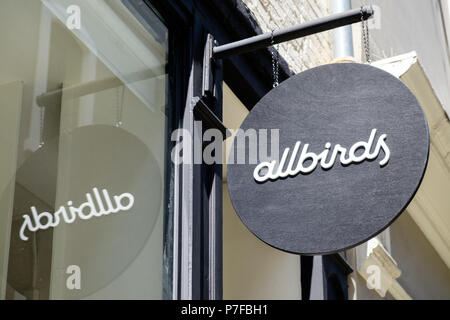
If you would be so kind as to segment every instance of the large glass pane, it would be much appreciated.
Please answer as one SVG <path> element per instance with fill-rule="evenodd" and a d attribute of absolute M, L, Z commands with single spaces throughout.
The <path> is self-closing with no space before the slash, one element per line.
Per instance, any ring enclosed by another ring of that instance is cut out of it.
<path fill-rule="evenodd" d="M 168 50 L 168 31 L 162 20 L 142 1 L 94 0 L 1 0 L 0 5 L 0 186 L 0 299 L 161 299 L 163 290 L 163 247 L 166 122 L 165 116 L 167 84 L 166 65 Z"/>

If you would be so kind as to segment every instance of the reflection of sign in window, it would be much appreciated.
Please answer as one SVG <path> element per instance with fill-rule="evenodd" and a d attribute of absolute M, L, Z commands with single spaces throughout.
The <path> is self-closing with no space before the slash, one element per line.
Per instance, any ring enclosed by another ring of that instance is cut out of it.
<path fill-rule="evenodd" d="M 82 203 L 79 207 L 74 207 L 72 201 L 67 201 L 68 211 L 65 206 L 61 206 L 53 215 L 47 212 L 38 213 L 36 207 L 31 207 L 31 211 L 34 222 L 34 226 L 30 215 L 23 215 L 24 221 L 20 230 L 20 238 L 25 241 L 29 239 L 24 233 L 27 228 L 32 232 L 39 230 L 44 230 L 59 225 L 61 219 L 62 219 L 69 224 L 74 222 L 77 216 L 83 220 L 87 220 L 93 217 L 98 217 L 112 213 L 130 210 L 134 204 L 134 196 L 129 193 L 124 193 L 118 196 L 117 195 L 113 196 L 114 204 L 106 188 L 102 190 L 103 198 L 97 188 L 93 188 L 94 199 L 89 192 L 86 195 L 86 202 Z M 42 222 L 43 219 L 45 223 Z"/>

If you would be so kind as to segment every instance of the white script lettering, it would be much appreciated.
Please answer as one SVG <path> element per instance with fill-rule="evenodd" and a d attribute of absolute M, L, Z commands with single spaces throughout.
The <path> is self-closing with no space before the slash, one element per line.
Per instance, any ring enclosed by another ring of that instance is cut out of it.
<path fill-rule="evenodd" d="M 124 193 L 118 196 L 114 196 L 115 208 L 107 190 L 103 189 L 103 200 L 97 188 L 93 188 L 95 200 L 90 193 L 86 193 L 86 202 L 82 203 L 79 207 L 74 207 L 72 201 L 67 201 L 68 211 L 63 205 L 53 214 L 46 212 L 38 213 L 36 207 L 31 207 L 31 215 L 23 215 L 24 221 L 20 230 L 20 238 L 25 241 L 29 239 L 25 234 L 25 230 L 27 229 L 32 232 L 39 230 L 45 230 L 51 227 L 55 227 L 59 225 L 61 219 L 70 224 L 74 222 L 77 216 L 84 221 L 94 217 L 98 217 L 112 213 L 116 213 L 120 211 L 128 211 L 134 206 L 134 196 L 129 193 Z"/>
<path fill-rule="evenodd" d="M 262 162 L 256 166 L 253 173 L 254 179 L 258 182 L 262 183 L 268 180 L 276 180 L 281 178 L 285 178 L 289 176 L 293 177 L 300 173 L 307 174 L 315 170 L 318 164 L 324 169 L 328 169 L 332 168 L 340 152 L 339 159 L 342 165 L 348 165 L 352 163 L 359 163 L 365 160 L 372 160 L 378 157 L 382 149 L 385 155 L 379 163 L 381 167 L 385 166 L 388 162 L 390 157 L 390 150 L 385 141 L 388 135 L 382 134 L 378 140 L 375 149 L 371 152 L 372 146 L 376 135 L 377 129 L 372 129 L 368 142 L 362 141 L 355 143 L 349 150 L 347 156 L 347 149 L 338 144 L 334 148 L 328 161 L 327 160 L 331 150 L 331 142 L 325 143 L 325 150 L 319 154 L 308 152 L 309 144 L 304 144 L 300 157 L 296 165 L 295 162 L 301 145 L 301 141 L 296 142 L 288 163 L 286 168 L 285 168 L 291 148 L 286 148 L 283 153 L 281 160 L 279 164 L 275 160 L 268 162 Z M 365 149 L 360 155 L 356 154 L 359 149 Z"/>

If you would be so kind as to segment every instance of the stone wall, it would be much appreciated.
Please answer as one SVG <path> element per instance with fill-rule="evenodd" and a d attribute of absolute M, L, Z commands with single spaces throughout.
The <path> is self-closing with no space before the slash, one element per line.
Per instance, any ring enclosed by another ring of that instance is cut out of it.
<path fill-rule="evenodd" d="M 329 15 L 328 0 L 242 0 L 250 10 L 264 32 L 269 32 L 273 29 L 278 29 L 309 21 Z M 280 53 L 287 62 L 292 70 L 297 73 L 312 67 L 328 63 L 332 60 L 332 35 L 330 31 L 279 44 L 279 49 Z"/>

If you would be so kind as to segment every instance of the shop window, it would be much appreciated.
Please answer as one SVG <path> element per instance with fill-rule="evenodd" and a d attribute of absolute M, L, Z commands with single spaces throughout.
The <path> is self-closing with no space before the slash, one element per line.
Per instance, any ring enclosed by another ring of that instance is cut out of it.
<path fill-rule="evenodd" d="M 163 297 L 164 274 L 170 273 L 170 266 L 163 267 L 164 233 L 164 225 L 168 226 L 167 193 L 167 119 L 169 82 L 167 74 L 168 48 L 168 29 L 160 17 L 142 1 L 16 0 L 2 0 L 0 4 L 0 148 L 0 295 L 1 299 L 107 299 L 120 298 L 159 299 Z M 80 14 L 79 25 L 68 25 L 72 14 Z M 171 251 L 164 250 L 167 258 Z"/>

